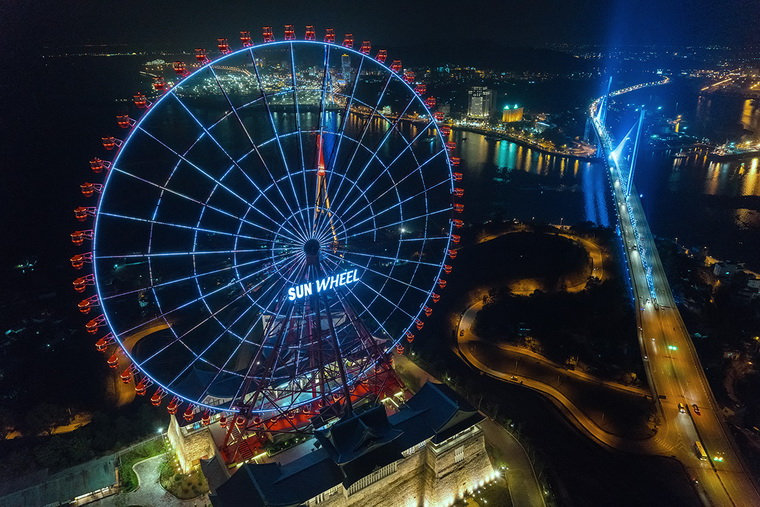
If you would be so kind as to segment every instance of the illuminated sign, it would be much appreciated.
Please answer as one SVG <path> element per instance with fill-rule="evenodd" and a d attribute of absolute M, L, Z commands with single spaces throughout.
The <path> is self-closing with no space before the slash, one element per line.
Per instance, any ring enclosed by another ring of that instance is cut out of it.
<path fill-rule="evenodd" d="M 288 300 L 292 301 L 331 289 L 357 282 L 359 279 L 358 274 L 356 269 L 344 272 L 293 287 L 291 287 L 287 290 Z"/>

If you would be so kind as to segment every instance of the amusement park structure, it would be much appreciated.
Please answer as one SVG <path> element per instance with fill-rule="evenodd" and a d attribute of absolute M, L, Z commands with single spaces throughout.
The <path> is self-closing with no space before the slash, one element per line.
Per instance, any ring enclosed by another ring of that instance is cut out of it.
<path fill-rule="evenodd" d="M 70 257 L 74 270 L 90 270 L 73 280 L 73 289 L 84 296 L 77 308 L 90 319 L 84 325 L 123 382 L 188 423 L 224 427 L 222 451 L 228 464 L 249 458 L 254 450 L 280 434 L 311 433 L 403 388 L 391 367 L 393 353 L 404 354 L 431 315 L 453 266 L 463 207 L 455 144 L 425 84 L 382 49 L 373 53 L 370 41 L 355 45 L 352 33 L 337 43 L 334 30 L 327 28 L 321 42 L 314 27 L 307 26 L 302 40 L 290 24 L 279 41 L 271 27 L 262 27 L 262 43 L 255 43 L 249 31 L 240 32 L 240 49 L 234 49 L 226 38 L 217 38 L 217 52 L 195 48 L 195 62 L 173 61 L 169 75 L 153 76 L 152 91 L 133 95 L 133 111 L 123 111 L 115 118 L 124 135 L 102 137 L 102 149 L 114 155 L 110 161 L 95 157 L 88 164 L 103 183 L 82 182 L 81 191 L 88 204 L 75 208 L 74 217 L 83 225 L 71 234 L 72 243 L 83 250 Z"/>

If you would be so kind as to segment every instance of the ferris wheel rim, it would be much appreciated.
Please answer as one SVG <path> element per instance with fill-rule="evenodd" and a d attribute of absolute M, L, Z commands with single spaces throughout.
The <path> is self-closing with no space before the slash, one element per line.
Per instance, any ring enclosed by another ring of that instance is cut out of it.
<path fill-rule="evenodd" d="M 299 44 L 306 44 L 337 49 L 344 52 L 350 52 L 360 59 L 362 65 L 366 59 L 381 67 L 383 71 L 387 73 L 389 81 L 395 80 L 405 86 L 412 97 L 411 104 L 416 99 L 424 109 L 431 120 L 428 126 L 436 124 L 432 120 L 432 114 L 424 101 L 418 99 L 415 90 L 403 79 L 387 65 L 383 62 L 379 62 L 368 55 L 351 48 L 346 47 L 335 43 L 319 41 L 301 40 L 287 40 L 285 41 L 275 41 L 258 44 L 252 47 L 246 47 L 233 51 L 218 58 L 210 61 L 199 67 L 179 81 L 176 86 L 169 90 L 156 100 L 151 106 L 137 121 L 136 128 L 132 129 L 124 141 L 124 148 L 128 147 L 135 133 L 139 131 L 138 127 L 143 124 L 146 120 L 158 107 L 170 94 L 179 100 L 174 92 L 182 85 L 210 67 L 242 53 L 249 52 L 253 55 L 255 51 L 264 48 L 275 46 L 290 46 L 292 55 L 292 46 Z M 147 360 L 138 362 L 131 352 L 127 350 L 122 341 L 122 336 L 151 322 L 157 319 L 153 319 L 142 323 L 134 328 L 118 332 L 113 332 L 114 338 L 119 345 L 122 351 L 139 371 L 168 394 L 171 394 L 197 407 L 202 407 L 213 410 L 220 410 L 218 406 L 207 405 L 198 400 L 186 396 L 168 386 L 164 386 L 157 378 L 142 366 Z M 100 213 L 95 215 L 93 228 L 94 232 L 93 238 L 92 251 L 93 259 L 96 261 L 111 256 L 97 256 L 99 231 L 102 225 L 100 218 Z M 422 313 L 422 307 L 420 307 L 415 314 L 406 314 L 410 317 L 409 322 L 401 333 L 393 339 L 392 343 L 388 348 L 389 351 L 400 342 L 404 336 L 414 325 L 415 318 L 418 319 Z M 119 171 L 119 160 L 126 149 L 120 149 L 117 153 L 112 163 L 115 171 L 109 171 L 106 176 L 106 179 L 103 185 L 104 190 L 102 198 L 105 194 L 114 172 Z M 93 270 L 95 277 L 95 291 L 102 301 L 108 301 L 108 297 L 104 298 L 101 288 L 101 284 L 98 281 L 98 262 L 93 262 Z M 451 245 L 451 236 L 454 227 L 450 224 L 446 235 L 436 239 L 445 239 L 444 251 L 448 250 Z M 115 327 L 111 323 L 111 318 L 108 310 L 104 304 L 103 309 L 103 314 L 108 327 L 115 331 Z M 443 272 L 443 268 L 445 261 L 445 255 L 439 263 L 431 264 L 432 265 L 438 266 L 436 277 L 440 278 Z M 453 190 L 453 181 L 451 178 L 452 169 L 450 161 L 445 157 L 449 175 L 448 182 L 451 190 Z M 280 139 L 282 136 L 275 131 L 274 137 L 265 142 L 270 143 Z M 436 134 L 442 146 L 446 144 L 440 131 L 439 130 Z M 195 263 L 196 243 L 194 239 L 193 250 L 191 255 Z M 311 170 L 305 168 L 297 170 L 295 174 L 305 173 Z M 205 208 L 201 208 L 201 214 L 198 219 L 198 223 L 201 223 L 202 216 L 205 212 Z M 430 294 L 435 287 L 434 282 L 432 287 L 424 292 Z M 288 170 L 288 175 L 282 177 L 281 179 L 287 179 L 293 177 Z M 196 238 L 200 231 L 195 229 L 193 238 Z M 292 130 L 284 135 L 294 135 L 297 133 Z M 347 174 L 341 174 L 342 182 L 347 178 Z M 240 220 L 238 228 L 242 228 L 244 224 Z M 307 131 L 298 130 L 298 136 Z M 262 98 L 265 100 L 266 93 L 262 91 Z M 249 208 L 246 212 L 245 217 L 253 208 Z M 357 145 L 357 149 L 362 145 L 360 141 Z M 160 205 L 161 198 L 160 197 L 156 207 Z M 236 244 L 239 239 L 236 234 L 235 239 Z M 158 318 L 163 318 L 166 322 L 166 317 L 162 315 Z M 389 121 L 389 120 L 383 116 L 384 121 Z M 216 186 L 211 192 L 216 192 Z M 235 269 L 240 267 L 235 263 Z M 233 373 L 228 370 L 223 370 L 228 373 Z M 261 143 L 259 146 L 263 146 L 266 143 Z M 155 287 L 150 287 L 151 290 L 155 290 Z M 276 186 L 276 181 L 271 184 Z M 161 190 L 162 196 L 165 190 Z M 343 138 L 343 134 L 341 134 L 341 141 Z M 380 297 L 379 293 L 375 298 Z M 353 101 L 353 91 L 351 95 Z M 219 368 L 220 373 L 223 368 Z M 318 131 L 322 132 L 321 127 Z M 169 325 L 170 330 L 173 326 Z M 347 138 L 351 141 L 351 137 Z"/>

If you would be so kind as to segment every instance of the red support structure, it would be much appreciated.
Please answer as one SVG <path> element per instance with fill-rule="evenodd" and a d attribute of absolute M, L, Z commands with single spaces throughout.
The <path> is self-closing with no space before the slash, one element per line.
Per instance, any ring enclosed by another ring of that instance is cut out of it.
<path fill-rule="evenodd" d="M 368 40 L 364 40 L 366 41 L 363 41 L 360 47 L 360 52 L 365 55 L 369 55 L 369 54 L 371 50 L 371 42 Z"/>
<path fill-rule="evenodd" d="M 335 43 L 335 33 L 333 28 L 326 28 L 326 30 L 324 38 L 324 42 L 331 43 Z"/>
<path fill-rule="evenodd" d="M 289 41 L 295 40 L 296 39 L 294 27 L 293 25 L 285 25 L 284 28 L 284 40 Z"/>
<path fill-rule="evenodd" d="M 85 240 L 92 240 L 94 232 L 91 228 L 90 230 L 86 230 L 82 231 L 80 230 L 72 232 L 70 235 L 72 241 L 75 245 L 80 246 L 84 243 Z"/>
<path fill-rule="evenodd" d="M 230 53 L 231 51 L 229 43 L 227 38 L 217 38 L 217 46 L 221 54 L 225 55 Z"/>
<path fill-rule="evenodd" d="M 241 31 L 240 34 L 240 40 L 243 47 L 253 47 L 250 31 Z"/>
<path fill-rule="evenodd" d="M 100 306 L 100 300 L 96 294 L 82 300 L 77 304 L 77 308 L 79 308 L 79 311 L 85 314 L 89 314 L 91 309 L 96 306 Z"/>
<path fill-rule="evenodd" d="M 376 56 L 376 60 L 381 63 L 385 62 L 387 58 L 387 50 L 383 49 L 380 49 L 377 54 Z"/>
<path fill-rule="evenodd" d="M 90 197 L 94 195 L 94 193 L 98 193 L 98 194 L 102 193 L 103 185 L 98 183 L 93 183 L 85 182 L 80 185 L 80 189 L 82 194 L 86 197 Z"/>
<path fill-rule="evenodd" d="M 314 41 L 316 37 L 315 34 L 315 30 L 313 25 L 306 25 L 305 32 L 305 40 L 312 41 Z"/>
<path fill-rule="evenodd" d="M 70 259 L 73 268 L 77 269 L 81 269 L 85 263 L 91 264 L 93 259 L 92 256 L 92 252 L 88 252 L 83 254 L 76 254 L 72 257 Z"/>
<path fill-rule="evenodd" d="M 263 41 L 266 43 L 270 42 L 274 42 L 275 40 L 271 26 L 264 26 L 263 28 L 262 26 L 262 31 Z"/>
<path fill-rule="evenodd" d="M 187 66 L 185 62 L 178 61 L 174 61 L 172 66 L 175 72 L 178 76 L 182 78 L 187 76 L 189 73 L 187 69 Z"/>
<path fill-rule="evenodd" d="M 342 45 L 347 48 L 352 49 L 353 47 L 354 42 L 353 35 L 350 33 L 346 33 Z"/>
<path fill-rule="evenodd" d="M 83 222 L 90 216 L 94 217 L 96 213 L 96 207 L 80 207 L 75 208 L 73 212 L 75 217 L 78 221 Z"/>

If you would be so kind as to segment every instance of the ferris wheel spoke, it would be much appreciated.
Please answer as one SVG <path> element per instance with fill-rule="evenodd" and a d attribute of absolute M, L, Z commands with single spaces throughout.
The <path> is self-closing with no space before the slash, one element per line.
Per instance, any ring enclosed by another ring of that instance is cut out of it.
<path fill-rule="evenodd" d="M 242 339 L 230 354 L 222 365 L 218 370 L 214 377 L 204 390 L 199 397 L 201 399 L 206 395 L 208 390 L 214 383 L 218 377 L 232 360 L 246 341 Z M 245 376 L 240 376 L 244 379 L 249 377 L 251 369 L 260 361 L 262 351 L 264 350 L 264 340 L 271 328 L 267 327 L 262 334 L 262 341 L 258 348 L 254 357 L 250 360 L 248 369 Z M 245 333 L 247 337 L 263 319 L 265 312 L 261 313 Z M 266 309 L 270 307 L 280 295 L 278 292 L 274 292 L 272 297 L 266 305 Z M 233 402 L 238 396 L 243 384 L 241 383 L 237 394 L 232 398 Z M 244 315 L 254 305 L 252 305 L 240 315 L 236 321 Z M 302 273 L 303 267 L 303 263 L 299 269 L 298 273 Z M 215 341 L 215 342 L 223 336 L 222 333 Z M 272 322 L 276 321 L 273 317 Z M 213 346 L 213 342 L 209 347 Z"/>
<path fill-rule="evenodd" d="M 370 220 L 374 220 L 379 216 L 401 206 L 405 203 L 422 195 L 439 186 L 450 183 L 450 179 L 446 179 L 429 187 L 386 208 L 377 212 L 373 215 L 345 228 L 344 232 L 354 229 Z M 445 208 L 406 219 L 402 219 L 398 224 L 441 213 L 447 211 L 451 211 L 451 207 L 449 206 Z M 384 225 L 380 227 L 389 227 L 397 224 Z"/>
<path fill-rule="evenodd" d="M 345 167 L 351 167 L 360 147 L 367 132 L 384 97 L 388 87 L 392 80 L 393 76 L 391 73 L 386 80 L 385 83 L 369 116 L 365 123 L 360 136 L 357 142 L 350 159 Z M 332 180 L 328 178 L 327 185 L 328 195 L 335 195 L 339 194 L 344 180 L 342 177 L 338 183 L 338 188 L 331 192 L 329 184 Z M 341 134 L 341 138 L 343 137 L 345 130 Z M 348 121 L 348 116 L 346 116 L 345 121 Z"/>
<path fill-rule="evenodd" d="M 416 100 L 416 97 L 412 97 L 398 117 L 387 130 L 363 167 L 356 178 L 357 182 L 361 181 L 362 177 L 368 168 L 376 158 L 382 163 L 378 157 L 379 152 L 394 132 L 396 132 L 401 119 L 406 112 Z M 340 203 L 347 199 L 354 187 L 349 187 L 346 191 L 347 193 L 345 197 L 340 199 L 337 190 L 333 197 L 339 209 Z M 410 147 L 412 143 L 416 142 L 419 137 L 418 135 L 411 141 L 407 142 L 406 147 L 400 151 L 396 158 L 391 163 L 386 166 L 386 170 Z M 346 169 L 346 173 L 351 170 L 352 159 Z M 427 130 L 423 129 L 420 134 Z"/>
<path fill-rule="evenodd" d="M 152 284 L 148 286 L 112 295 L 102 297 L 103 300 L 108 300 L 142 292 L 149 289 L 151 290 L 191 280 L 197 277 L 199 277 L 216 274 L 242 267 L 248 266 L 256 263 L 267 262 L 271 259 L 278 259 L 281 257 L 293 255 L 291 254 L 281 253 L 265 259 L 258 259 L 213 270 L 167 281 L 156 284 Z M 259 273 L 265 271 L 268 267 L 268 265 L 256 272 Z"/>
<path fill-rule="evenodd" d="M 368 186 L 361 189 L 363 193 L 368 192 L 381 177 L 386 173 L 389 174 L 388 170 L 400 159 L 402 155 L 414 145 L 433 123 L 432 121 L 416 135 L 411 141 L 407 141 L 404 147 L 391 162 L 384 166 L 386 172 L 378 175 Z M 347 214 L 349 210 L 353 208 L 357 200 L 348 199 L 352 194 L 354 187 L 350 187 L 347 191 L 345 198 L 339 201 L 337 210 L 342 214 Z M 401 180 L 390 186 L 382 195 L 386 193 L 408 177 L 415 173 L 433 159 L 445 151 L 444 148 L 430 157 L 426 161 L 421 164 L 417 161 L 413 151 L 411 152 L 417 163 L 417 166 Z M 374 158 L 376 158 L 378 151 L 376 150 L 355 181 L 359 182 Z M 349 202 L 348 207 L 344 211 L 341 207 L 343 202 Z M 378 158 L 378 162 L 382 165 L 382 161 Z"/>
<path fill-rule="evenodd" d="M 302 137 L 301 118 L 296 75 L 295 65 L 294 46 L 292 42 L 290 44 L 291 70 L 291 76 L 293 89 L 296 126 L 298 137 L 298 143 L 303 184 L 304 198 L 305 207 L 308 206 L 309 201 L 306 177 L 306 170 L 303 141 Z M 306 231 L 311 231 L 311 223 L 307 222 L 306 227 Z M 311 220 L 310 214 L 307 212 L 307 220 Z"/>
<path fill-rule="evenodd" d="M 258 65 L 251 49 L 249 52 L 254 71 L 262 96 L 264 105 L 273 131 L 283 164 L 284 169 L 286 174 L 290 176 L 291 174 L 280 138 L 280 134 L 273 116 L 269 102 L 262 81 Z M 297 208 L 294 213 L 291 209 L 294 217 L 300 217 L 301 221 L 295 220 L 304 237 L 304 241 L 309 238 L 308 229 L 308 217 L 304 217 L 305 209 L 308 205 L 308 203 L 301 204 L 296 191 L 292 176 L 288 178 L 295 203 Z M 279 192 L 279 185 L 277 187 Z"/>
<path fill-rule="evenodd" d="M 246 171 L 241 168 L 239 164 L 208 129 L 176 94 L 172 94 L 179 103 L 205 133 L 230 161 L 233 165 L 251 185 L 256 193 L 256 198 L 263 197 L 277 212 L 285 221 L 287 219 L 278 206 L 270 199 L 266 192 L 263 192 Z M 242 126 L 242 121 L 237 114 L 237 110 L 235 109 L 213 70 L 213 68 L 209 67 L 216 81 L 226 98 L 229 105 L 235 112 L 236 117 Z M 257 208 L 253 208 L 248 204 L 249 209 L 254 209 L 260 214 L 265 216 L 270 220 L 276 223 L 276 221 L 261 211 Z M 259 157 L 268 172 L 269 170 L 260 154 Z M 258 150 L 249 135 L 250 141 L 258 154 Z"/>
<path fill-rule="evenodd" d="M 402 285 L 412 288 L 423 293 L 427 293 L 428 291 L 394 277 L 390 276 L 390 270 L 388 273 L 384 273 L 371 268 L 367 265 L 364 265 L 336 255 L 328 252 L 324 252 L 327 256 L 350 264 L 357 267 L 371 272 L 386 279 L 391 280 Z M 386 301 L 391 302 L 387 298 Z"/>
<path fill-rule="evenodd" d="M 218 250 L 202 251 L 189 251 L 167 252 L 158 252 L 134 254 L 112 255 L 100 255 L 94 256 L 94 260 L 107 259 L 138 258 L 172 257 L 181 256 L 221 255 L 226 254 L 251 253 L 256 252 L 276 250 L 280 251 L 287 250 L 284 248 L 277 248 L 273 249 L 267 248 L 259 248 L 255 249 Z"/>
<path fill-rule="evenodd" d="M 193 198 L 174 190 L 140 177 L 122 169 L 114 166 L 112 170 L 133 178 L 167 192 L 194 203 L 222 214 L 238 221 L 243 222 L 276 235 L 274 231 L 260 224 L 252 222 L 234 214 L 219 208 Z M 279 223 L 271 217 L 257 209 L 260 215 L 267 218 L 275 224 L 279 226 Z M 296 237 L 291 235 L 291 239 L 297 242 L 300 240 Z"/>
<path fill-rule="evenodd" d="M 99 211 L 98 214 L 103 216 L 107 216 L 120 219 L 133 221 L 178 228 L 200 232 L 222 235 L 259 241 L 268 241 L 267 239 L 246 235 L 233 233 L 211 229 L 197 227 L 169 222 L 147 219 L 103 211 Z"/>
<path fill-rule="evenodd" d="M 410 263 L 427 266 L 435 267 L 439 267 L 439 264 L 432 263 L 428 262 L 409 259 L 400 259 L 397 257 L 390 257 L 379 255 L 362 253 L 345 249 L 341 249 L 341 253 L 344 253 L 346 256 L 351 255 L 355 255 L 365 257 L 394 261 L 402 263 Z"/>
<path fill-rule="evenodd" d="M 215 178 L 181 154 L 170 147 L 143 127 L 138 124 L 137 128 L 138 128 L 147 135 L 183 161 L 185 162 L 202 174 L 217 185 L 242 202 L 247 208 L 252 208 L 249 202 L 241 196 L 220 181 Z"/>
<path fill-rule="evenodd" d="M 205 318 L 149 356 L 141 362 L 141 365 L 145 365 L 177 342 L 184 343 L 182 340 L 205 323 L 215 318 L 220 313 L 249 294 L 255 287 L 255 286 L 242 293 L 217 310 L 213 312 Z M 269 290 L 268 288 L 258 297 L 253 305 L 248 305 L 244 311 L 237 317 L 233 323 L 226 327 L 222 333 L 208 345 L 201 355 L 209 350 L 225 333 L 229 332 L 239 339 L 242 343 L 245 339 L 231 332 L 230 328 L 236 323 L 250 310 L 258 306 L 257 304 Z M 195 357 L 177 377 L 168 384 L 171 385 L 177 378 L 194 364 L 201 356 L 189 350 Z M 269 279 L 272 275 L 259 282 L 262 283 Z M 274 300 L 277 296 L 278 291 L 274 291 Z M 270 289 L 275 285 L 269 285 Z"/>
<path fill-rule="evenodd" d="M 355 217 L 369 207 L 376 201 L 384 196 L 398 185 L 404 182 L 408 178 L 419 172 L 424 167 L 441 154 L 445 152 L 445 149 L 436 153 L 420 164 L 419 164 L 395 183 L 395 185 L 391 186 L 377 196 L 371 201 L 369 201 L 364 207 L 349 217 L 345 219 L 344 223 L 349 223 Z M 364 189 L 361 195 L 365 195 L 380 178 L 380 175 Z M 345 210 L 347 211 L 353 207 L 354 203 L 358 201 L 358 199 Z M 444 181 L 449 182 L 448 178 Z"/>
<path fill-rule="evenodd" d="M 118 332 L 119 335 L 123 335 L 151 323 L 161 319 L 165 320 L 167 316 L 177 311 L 228 288 L 232 283 L 236 284 L 246 279 L 248 279 L 258 274 L 266 269 L 262 269 L 257 272 L 250 273 L 241 279 L 222 286 L 214 290 L 199 297 L 181 304 L 168 311 L 164 311 L 160 314 L 134 327 Z M 280 263 L 293 259 L 283 259 L 277 262 Z M 261 282 L 270 278 L 274 274 L 270 274 Z M 196 277 L 192 276 L 191 279 Z M 141 289 L 145 290 L 146 288 Z"/>
<path fill-rule="evenodd" d="M 346 285 L 341 288 L 344 289 L 349 293 L 350 293 L 354 300 L 358 302 L 359 304 L 364 310 L 372 319 L 388 338 L 392 338 L 393 334 L 386 329 L 384 325 L 385 321 L 381 321 L 375 316 L 358 296 L 350 286 Z M 379 294 L 373 288 L 368 286 L 366 283 L 359 280 L 363 285 L 368 287 L 379 296 Z M 334 266 L 336 268 L 340 266 L 333 260 L 331 259 L 325 259 L 330 261 Z M 393 303 L 389 303 L 394 307 L 398 307 Z"/>

